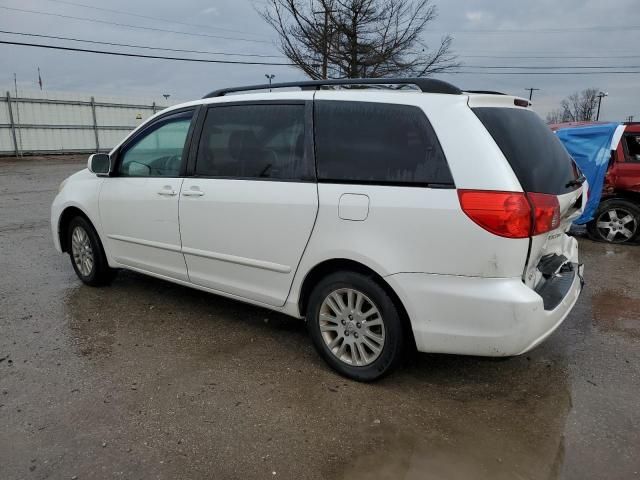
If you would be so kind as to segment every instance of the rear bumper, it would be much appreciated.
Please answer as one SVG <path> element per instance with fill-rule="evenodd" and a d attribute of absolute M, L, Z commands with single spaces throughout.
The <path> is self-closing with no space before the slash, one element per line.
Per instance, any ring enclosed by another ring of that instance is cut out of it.
<path fill-rule="evenodd" d="M 543 297 L 524 284 L 520 278 L 491 278 L 438 275 L 418 273 L 402 273 L 389 276 L 385 278 L 402 300 L 410 319 L 418 351 L 487 356 L 509 356 L 525 353 L 544 341 L 563 321 L 573 308 L 582 289 L 582 274 L 580 270 L 565 289 L 564 294 L 553 309 L 545 310 Z"/>

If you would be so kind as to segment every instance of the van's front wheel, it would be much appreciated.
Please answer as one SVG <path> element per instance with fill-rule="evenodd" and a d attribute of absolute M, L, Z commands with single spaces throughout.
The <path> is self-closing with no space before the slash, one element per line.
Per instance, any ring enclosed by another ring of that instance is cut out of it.
<path fill-rule="evenodd" d="M 103 248 L 97 233 L 89 221 L 83 217 L 79 216 L 72 219 L 69 224 L 67 234 L 68 236 L 67 241 L 68 249 L 72 265 L 77 275 L 85 284 L 93 286 L 100 286 L 110 283 L 117 272 L 109 267 Z"/>
<path fill-rule="evenodd" d="M 376 283 L 374 279 L 358 273 L 345 271 L 332 274 L 323 279 L 316 287 L 310 297 L 307 319 L 308 328 L 315 347 L 329 365 L 344 376 L 361 381 L 372 381 L 388 373 L 397 363 L 400 358 L 403 341 L 402 323 L 397 310 L 392 300 L 382 287 Z"/>

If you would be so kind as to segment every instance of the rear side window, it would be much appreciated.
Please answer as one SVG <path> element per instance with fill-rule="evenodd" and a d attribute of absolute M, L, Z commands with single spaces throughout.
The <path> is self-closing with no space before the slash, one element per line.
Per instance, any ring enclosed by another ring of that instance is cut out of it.
<path fill-rule="evenodd" d="M 444 155 L 434 131 L 422 110 L 413 106 L 363 102 L 333 101 L 316 101 L 315 106 L 315 125 L 318 180 L 327 182 L 430 186 L 453 186 L 453 181 Z"/>
<path fill-rule="evenodd" d="M 261 105 L 248 105 L 217 106 L 209 109 L 206 115 L 198 150 L 195 171 L 196 175 L 227 178 L 295 180 L 308 180 L 313 178 L 313 161 L 305 152 L 305 108 L 303 104 L 290 105 L 286 104 L 278 105 L 265 104 Z"/>
<path fill-rule="evenodd" d="M 480 107 L 472 109 L 491 135 L 503 153 L 520 182 L 524 191 L 559 195 L 571 192 L 579 187 L 569 182 L 578 179 L 579 173 L 573 161 L 559 140 L 537 114 L 530 110 L 511 108 Z"/>

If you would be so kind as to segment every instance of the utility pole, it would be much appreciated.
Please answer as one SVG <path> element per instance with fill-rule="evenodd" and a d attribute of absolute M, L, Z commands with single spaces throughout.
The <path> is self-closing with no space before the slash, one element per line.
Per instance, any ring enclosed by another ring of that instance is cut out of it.
<path fill-rule="evenodd" d="M 600 120 L 599 119 L 600 112 L 602 99 L 603 98 L 607 96 L 608 96 L 608 92 L 603 92 L 601 90 L 597 96 L 598 98 L 598 106 L 597 110 L 596 121 Z"/>
<path fill-rule="evenodd" d="M 322 33 L 322 79 L 328 79 L 328 62 L 330 43 L 329 20 L 329 15 L 336 11 L 329 8 L 324 7 L 323 10 L 317 11 L 313 11 L 313 14 L 324 14 L 324 23 Z"/>
<path fill-rule="evenodd" d="M 18 156 L 22 157 L 22 138 L 20 126 L 20 119 L 19 108 L 18 97 L 17 76 L 15 71 L 13 75 L 14 77 L 14 87 L 15 95 L 16 117 L 16 125 L 18 134 L 19 142 Z"/>
<path fill-rule="evenodd" d="M 275 78 L 275 75 L 273 74 L 265 74 L 265 76 L 268 80 L 269 84 L 269 89 L 270 93 L 272 91 L 271 87 L 273 78 Z"/>
<path fill-rule="evenodd" d="M 525 88 L 525 90 L 529 91 L 529 100 L 531 101 L 532 99 L 533 91 L 537 91 L 541 89 L 537 88 L 529 87 L 530 88 Z"/>

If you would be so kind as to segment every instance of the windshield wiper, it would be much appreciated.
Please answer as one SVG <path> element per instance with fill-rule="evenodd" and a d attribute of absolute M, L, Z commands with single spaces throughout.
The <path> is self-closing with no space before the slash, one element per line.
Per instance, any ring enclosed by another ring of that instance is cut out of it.
<path fill-rule="evenodd" d="M 569 188 L 575 186 L 581 186 L 586 180 L 586 178 L 582 173 L 577 179 L 569 181 L 564 187 Z"/>

